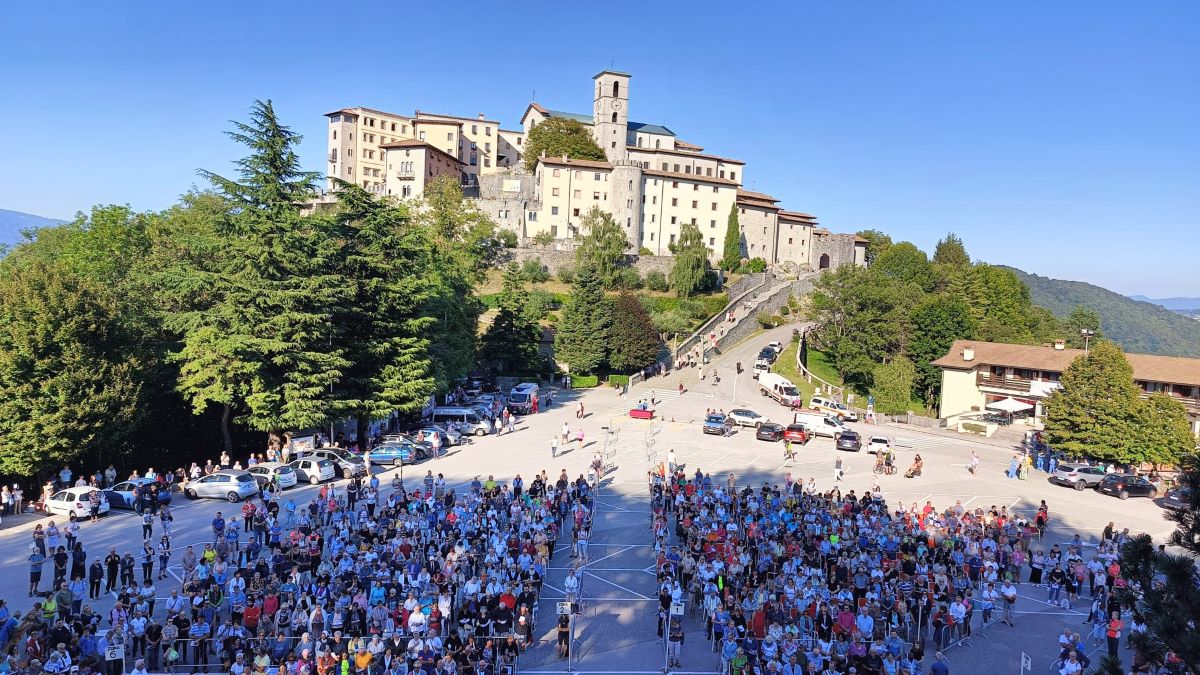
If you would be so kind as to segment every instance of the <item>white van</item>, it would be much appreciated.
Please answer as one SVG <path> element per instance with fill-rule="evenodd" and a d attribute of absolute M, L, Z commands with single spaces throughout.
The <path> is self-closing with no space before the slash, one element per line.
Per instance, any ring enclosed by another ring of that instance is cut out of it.
<path fill-rule="evenodd" d="M 823 411 L 840 420 L 849 421 L 858 421 L 857 413 L 844 404 L 822 396 L 814 395 L 810 400 L 809 407 L 818 410 Z"/>
<path fill-rule="evenodd" d="M 761 359 L 756 361 L 752 368 L 752 377 L 756 379 L 760 378 L 764 374 L 770 372 L 770 364 Z"/>
<path fill-rule="evenodd" d="M 533 407 L 533 400 L 540 397 L 539 385 L 535 383 L 521 383 L 511 389 L 508 399 L 508 408 L 512 413 L 519 414 L 531 414 Z"/>
<path fill-rule="evenodd" d="M 802 405 L 802 396 L 796 386 L 780 374 L 767 372 L 759 376 L 759 387 L 761 396 L 770 397 L 785 406 Z"/>
<path fill-rule="evenodd" d="M 801 409 L 793 414 L 793 423 L 803 423 L 813 435 L 832 437 L 847 430 L 843 423 L 822 410 Z"/>
<path fill-rule="evenodd" d="M 473 434 L 477 436 L 483 436 L 492 432 L 491 420 L 474 408 L 454 407 L 435 407 L 430 418 L 432 422 L 439 425 L 452 423 L 456 425 L 461 434 Z"/>

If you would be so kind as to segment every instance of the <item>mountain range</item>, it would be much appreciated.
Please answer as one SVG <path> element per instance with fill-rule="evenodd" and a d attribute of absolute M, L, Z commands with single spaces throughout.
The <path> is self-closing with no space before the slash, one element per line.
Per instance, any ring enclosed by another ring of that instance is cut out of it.
<path fill-rule="evenodd" d="M 1140 301 L 1085 282 L 1053 279 L 1010 268 L 1028 286 L 1033 303 L 1050 309 L 1058 318 L 1066 318 L 1075 307 L 1082 306 L 1097 312 L 1101 318 L 1101 327 L 1105 336 L 1121 345 L 1128 352 L 1178 356 L 1200 357 L 1200 322 L 1187 316 L 1149 301 Z"/>
<path fill-rule="evenodd" d="M 21 234 L 23 230 L 55 225 L 66 221 L 44 217 L 12 210 L 0 209 L 0 246 L 17 244 L 23 238 Z"/>
<path fill-rule="evenodd" d="M 1139 295 L 1129 296 L 1133 300 L 1158 305 L 1170 310 L 1186 313 L 1195 313 L 1200 310 L 1200 298 L 1194 297 L 1183 297 L 1161 298 L 1157 299 Z"/>

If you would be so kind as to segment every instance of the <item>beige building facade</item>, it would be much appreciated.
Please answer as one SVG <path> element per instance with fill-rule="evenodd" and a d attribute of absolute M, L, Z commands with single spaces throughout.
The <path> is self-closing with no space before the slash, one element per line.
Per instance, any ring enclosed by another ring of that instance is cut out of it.
<path fill-rule="evenodd" d="M 463 164 L 461 160 L 425 141 L 406 139 L 384 145 L 386 171 L 385 194 L 402 199 L 420 198 L 429 182 L 439 177 L 447 176 L 457 180 L 461 179 Z"/>
<path fill-rule="evenodd" d="M 947 354 L 933 363 L 943 371 L 939 415 L 943 418 L 983 411 L 998 401 L 1009 398 L 1031 406 L 1035 417 L 1040 418 L 1045 414 L 1044 402 L 1060 384 L 1061 375 L 1072 362 L 1084 354 L 1084 350 L 1066 348 L 1061 341 L 1049 346 L 1021 345 L 961 340 L 954 342 Z M 1193 433 L 1200 435 L 1200 359 L 1128 353 L 1126 357 L 1133 369 L 1133 378 L 1144 396 L 1162 392 L 1181 402 L 1188 411 Z"/>

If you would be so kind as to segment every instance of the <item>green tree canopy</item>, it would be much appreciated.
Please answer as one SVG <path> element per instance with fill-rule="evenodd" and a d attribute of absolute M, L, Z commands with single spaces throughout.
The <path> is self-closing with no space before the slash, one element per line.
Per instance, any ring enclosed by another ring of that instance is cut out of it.
<path fill-rule="evenodd" d="M 551 117 L 534 126 L 529 132 L 524 145 L 524 159 L 525 169 L 532 173 L 536 168 L 543 151 L 547 157 L 560 157 L 564 155 L 569 158 L 586 160 L 605 161 L 607 156 L 595 141 L 589 129 L 577 120 L 559 117 Z"/>
<path fill-rule="evenodd" d="M 576 266 L 590 265 L 594 267 L 606 290 L 617 288 L 621 271 L 629 244 L 623 229 L 614 219 L 612 215 L 594 206 L 584 215 L 580 228 L 584 233 L 575 252 Z"/>
<path fill-rule="evenodd" d="M 657 330 L 651 317 L 641 302 L 630 293 L 622 293 L 611 303 L 613 311 L 608 360 L 610 367 L 619 372 L 628 373 L 639 369 L 654 362 L 659 356 L 661 344 Z"/>
<path fill-rule="evenodd" d="M 501 372 L 525 372 L 538 369 L 538 349 L 541 337 L 541 330 L 529 307 L 529 294 L 525 287 L 526 279 L 521 268 L 511 262 L 504 270 L 502 289 L 498 297 L 497 307 L 498 311 L 492 323 L 483 336 L 480 346 L 480 358 L 496 365 Z"/>
<path fill-rule="evenodd" d="M 606 361 L 611 323 L 611 314 L 600 277 L 594 266 L 586 264 L 576 270 L 570 296 L 562 312 L 562 319 L 558 325 L 555 338 L 555 359 L 567 363 L 572 374 L 591 374 L 597 372 Z"/>
<path fill-rule="evenodd" d="M 1092 309 L 1081 306 L 1076 306 L 1062 323 L 1062 329 L 1069 346 L 1076 348 L 1084 348 L 1085 341 L 1082 331 L 1087 330 L 1093 334 L 1088 337 L 1086 342 L 1103 337 L 1100 314 Z"/>
<path fill-rule="evenodd" d="M 49 261 L 24 258 L 19 250 L 0 266 L 0 471 L 8 475 L 32 476 L 53 466 L 86 459 L 89 465 L 112 460 L 129 449 L 126 442 L 144 418 L 142 379 L 144 364 L 137 360 L 121 321 L 121 304 L 114 289 L 94 279 L 87 279 Z"/>
<path fill-rule="evenodd" d="M 703 288 L 708 270 L 708 260 L 709 250 L 705 244 L 703 235 L 696 225 L 688 223 L 682 226 L 679 240 L 669 246 L 674 258 L 669 274 L 670 285 L 679 297 L 688 298 Z"/>
<path fill-rule="evenodd" d="M 913 283 L 925 291 L 932 291 L 937 284 L 937 276 L 925 253 L 910 242 L 900 242 L 889 247 L 878 257 L 872 266 L 874 272 L 900 281 Z"/>
<path fill-rule="evenodd" d="M 1191 430 L 1187 410 L 1183 403 L 1166 394 L 1154 393 L 1145 400 L 1139 401 L 1135 411 L 1136 441 L 1130 461 L 1147 462 L 1163 465 L 1175 464 L 1196 451 L 1196 439 Z"/>
<path fill-rule="evenodd" d="M 1045 439 L 1054 448 L 1078 456 L 1087 456 L 1122 462 L 1135 460 L 1140 451 L 1134 423 L 1139 391 L 1132 378 L 1132 369 L 1120 347 L 1108 340 L 1099 340 L 1092 344 L 1088 353 L 1075 359 L 1061 376 L 1061 386 L 1046 400 Z"/>
<path fill-rule="evenodd" d="M 723 256 L 720 262 L 721 269 L 728 271 L 736 270 L 740 265 L 742 257 L 742 236 L 739 223 L 737 206 L 735 202 L 731 207 L 727 220 L 727 227 L 724 238 L 723 247 Z"/>
<path fill-rule="evenodd" d="M 937 242 L 932 260 L 933 264 L 959 268 L 965 268 L 971 266 L 971 261 L 961 238 L 951 232 Z"/>
<path fill-rule="evenodd" d="M 870 391 L 875 400 L 873 409 L 882 414 L 899 414 L 907 411 L 916 376 L 916 370 L 912 362 L 902 356 L 887 363 L 878 365 L 874 369 Z"/>
<path fill-rule="evenodd" d="M 893 243 L 891 237 L 881 231 L 872 229 L 857 231 L 857 235 L 862 237 L 867 240 L 866 255 L 866 262 L 868 266 L 874 264 L 882 253 L 892 246 Z"/>
<path fill-rule="evenodd" d="M 914 392 L 928 404 L 934 404 L 934 392 L 941 386 L 941 369 L 930 363 L 945 355 L 955 340 L 970 338 L 975 330 L 974 321 L 965 302 L 952 296 L 936 295 L 917 306 L 912 315 L 912 337 L 906 351 L 915 367 Z"/>

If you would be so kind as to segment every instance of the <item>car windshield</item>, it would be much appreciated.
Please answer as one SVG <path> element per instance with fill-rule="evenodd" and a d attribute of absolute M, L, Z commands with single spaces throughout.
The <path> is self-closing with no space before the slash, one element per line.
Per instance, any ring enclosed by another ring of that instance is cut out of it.
<path fill-rule="evenodd" d="M 529 399 L 529 395 L 522 393 L 512 393 L 509 398 L 510 403 L 526 403 Z"/>
<path fill-rule="evenodd" d="M 254 478 L 250 474 L 246 473 L 236 475 L 235 479 L 239 482 L 245 483 L 254 482 Z"/>
<path fill-rule="evenodd" d="M 293 473 L 294 469 L 289 465 L 286 465 L 279 468 L 278 472 L 285 475 L 288 474 Z"/>
<path fill-rule="evenodd" d="M 786 395 L 798 395 L 798 392 L 796 388 L 792 386 L 780 386 L 780 392 Z"/>
<path fill-rule="evenodd" d="M 724 416 L 717 414 L 713 414 L 706 417 L 706 422 L 715 423 L 720 423 L 724 421 Z"/>

